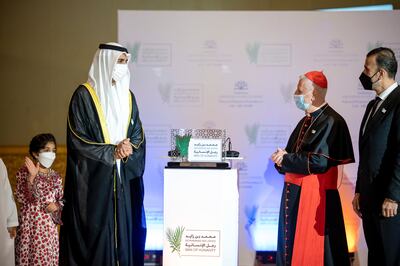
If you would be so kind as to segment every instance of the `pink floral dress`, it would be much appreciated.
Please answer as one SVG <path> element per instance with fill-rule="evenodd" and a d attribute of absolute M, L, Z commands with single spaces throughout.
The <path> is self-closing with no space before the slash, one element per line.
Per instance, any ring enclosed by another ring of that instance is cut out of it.
<path fill-rule="evenodd" d="M 46 174 L 39 172 L 31 185 L 28 180 L 29 173 L 26 167 L 22 167 L 16 174 L 17 184 L 15 196 L 20 205 L 19 220 L 19 226 L 17 230 L 16 244 L 16 265 L 25 265 L 29 266 L 38 265 L 42 265 L 51 266 L 58 265 L 59 249 L 59 243 L 57 226 L 61 220 L 62 199 L 63 195 L 62 182 L 60 175 L 52 169 Z M 59 208 L 53 213 L 47 213 L 46 208 L 50 202 L 56 203 Z"/>

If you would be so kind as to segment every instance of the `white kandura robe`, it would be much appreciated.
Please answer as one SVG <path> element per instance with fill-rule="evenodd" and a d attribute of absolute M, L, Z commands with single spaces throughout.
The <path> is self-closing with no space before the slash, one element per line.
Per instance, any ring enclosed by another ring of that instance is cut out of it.
<path fill-rule="evenodd" d="M 14 266 L 15 264 L 14 243 L 14 239 L 10 239 L 9 233 L 7 229 L 9 227 L 14 227 L 18 226 L 18 221 L 16 205 L 14 200 L 12 191 L 8 177 L 6 167 L 0 158 L 0 264 L 6 266 Z"/>

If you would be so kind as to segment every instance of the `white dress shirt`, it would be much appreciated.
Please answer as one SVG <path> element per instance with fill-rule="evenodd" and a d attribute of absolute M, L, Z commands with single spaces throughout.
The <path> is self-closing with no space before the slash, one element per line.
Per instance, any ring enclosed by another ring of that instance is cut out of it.
<path fill-rule="evenodd" d="M 385 90 L 378 95 L 377 95 L 381 100 L 382 101 L 378 102 L 377 106 L 375 109 L 375 110 L 374 114 L 370 114 L 372 113 L 370 112 L 366 121 L 363 128 L 363 135 L 365 130 L 365 129 L 370 119 L 378 110 L 382 104 L 386 99 L 393 91 L 394 89 L 398 87 L 398 83 L 396 82 L 395 82 Z"/>

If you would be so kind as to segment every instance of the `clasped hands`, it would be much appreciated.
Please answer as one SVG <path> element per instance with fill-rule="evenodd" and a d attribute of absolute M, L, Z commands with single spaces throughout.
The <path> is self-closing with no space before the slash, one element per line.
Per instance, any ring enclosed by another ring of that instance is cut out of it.
<path fill-rule="evenodd" d="M 123 140 L 116 146 L 115 150 L 114 155 L 116 159 L 121 159 L 125 158 L 129 156 L 133 153 L 133 150 L 129 138 Z"/>
<path fill-rule="evenodd" d="M 277 166 L 281 167 L 282 165 L 283 157 L 286 153 L 287 154 L 286 150 L 279 148 L 271 155 L 271 159 Z"/>

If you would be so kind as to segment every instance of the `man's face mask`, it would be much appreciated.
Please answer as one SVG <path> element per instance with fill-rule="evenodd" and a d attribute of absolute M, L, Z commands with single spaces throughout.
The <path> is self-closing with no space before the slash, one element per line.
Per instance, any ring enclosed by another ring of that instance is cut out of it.
<path fill-rule="evenodd" d="M 128 64 L 122 64 L 116 63 L 118 64 L 115 64 L 113 72 L 112 77 L 115 81 L 119 81 L 123 79 L 122 78 L 126 76 L 128 72 Z"/>
<path fill-rule="evenodd" d="M 370 77 L 363 72 L 361 74 L 359 78 L 360 81 L 362 85 L 365 90 L 373 90 L 373 84 L 374 84 L 379 81 L 379 79 L 373 82 L 372 83 L 372 78 L 380 71 L 378 70 L 375 74 Z"/>
<path fill-rule="evenodd" d="M 296 105 L 299 109 L 304 111 L 308 110 L 311 105 L 311 103 L 306 103 L 305 100 L 305 95 L 309 95 L 307 94 L 312 93 L 312 90 L 305 94 L 299 95 L 293 95 L 293 98 Z"/>

